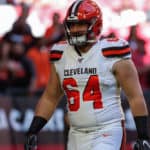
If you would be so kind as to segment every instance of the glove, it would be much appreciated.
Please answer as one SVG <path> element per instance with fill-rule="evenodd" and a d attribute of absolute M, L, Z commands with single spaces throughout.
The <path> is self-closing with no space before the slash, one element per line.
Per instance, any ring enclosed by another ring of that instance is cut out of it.
<path fill-rule="evenodd" d="M 33 134 L 29 134 L 31 135 L 26 135 L 25 140 L 24 150 L 37 150 L 37 135 Z"/>
<path fill-rule="evenodd" d="M 150 142 L 149 144 L 148 140 L 142 140 L 138 139 L 135 143 L 133 150 L 150 150 Z"/>

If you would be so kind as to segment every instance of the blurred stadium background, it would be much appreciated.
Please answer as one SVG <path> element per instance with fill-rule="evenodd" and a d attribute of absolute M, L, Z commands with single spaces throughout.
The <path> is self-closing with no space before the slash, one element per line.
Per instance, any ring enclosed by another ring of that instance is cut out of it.
<path fill-rule="evenodd" d="M 136 37 L 137 36 L 144 41 L 145 54 L 142 58 L 142 63 L 150 69 L 150 0 L 94 0 L 101 6 L 102 6 L 104 25 L 102 32 L 103 37 L 113 33 L 128 40 L 131 33 L 131 27 L 136 25 L 137 29 Z M 27 94 L 3 95 L 0 90 L 0 150 L 23 150 L 24 135 L 29 125 L 33 115 L 33 110 L 37 101 L 39 95 L 32 95 Z M 60 18 L 62 23 L 66 11 L 68 7 L 74 0 L 0 0 L 0 39 L 3 39 L 6 33 L 10 31 L 14 23 L 22 13 L 21 14 L 22 9 L 21 8 L 20 3 L 24 3 L 29 9 L 29 14 L 26 21 L 31 28 L 32 33 L 35 38 L 40 38 L 44 36 L 45 32 L 50 25 L 52 25 L 52 17 L 55 12 L 59 13 L 61 18 Z M 53 117 L 46 126 L 40 134 L 39 139 L 39 149 L 50 150 L 63 150 L 65 146 L 65 131 L 66 127 L 64 123 L 64 102 L 58 106 L 58 107 Z M 135 129 L 135 125 L 134 125 L 130 110 L 126 101 L 124 95 L 122 96 L 123 102 L 123 106 L 126 116 L 127 142 L 127 146 L 126 150 L 131 150 L 136 136 Z M 149 84 L 145 91 L 146 99 L 148 104 L 150 104 L 150 79 Z M 150 78 L 150 70 L 147 77 Z M 136 47 L 138 45 L 131 45 Z"/>
<path fill-rule="evenodd" d="M 0 14 L 1 23 L 0 26 L 0 35 L 4 34 L 7 31 L 11 28 L 12 24 L 16 19 L 20 13 L 20 9 L 18 5 L 21 1 L 27 4 L 30 8 L 30 14 L 27 20 L 27 22 L 31 25 L 32 29 L 32 33 L 33 32 L 35 36 L 39 36 L 43 34 L 46 28 L 50 23 L 51 25 L 51 19 L 53 12 L 58 12 L 62 15 L 61 16 L 62 21 L 66 13 L 64 13 L 67 9 L 67 7 L 74 1 L 72 0 L 19 0 L 1 0 L 0 3 L 0 12 L 4 12 Z M 137 24 L 141 23 L 142 29 L 144 25 L 144 28 L 141 32 L 141 34 L 142 34 L 148 38 L 150 37 L 150 32 L 148 35 L 149 25 L 145 24 L 145 23 L 150 21 L 150 1 L 148 0 L 113 0 L 113 2 L 110 0 L 94 0 L 101 6 L 102 6 L 104 22 L 104 26 L 103 33 L 108 32 L 108 29 L 119 29 L 120 34 L 124 36 L 125 36 L 129 33 L 124 29 L 127 27 Z M 5 3 L 9 3 L 9 5 L 7 4 Z M 33 25 L 37 25 L 36 27 Z"/>

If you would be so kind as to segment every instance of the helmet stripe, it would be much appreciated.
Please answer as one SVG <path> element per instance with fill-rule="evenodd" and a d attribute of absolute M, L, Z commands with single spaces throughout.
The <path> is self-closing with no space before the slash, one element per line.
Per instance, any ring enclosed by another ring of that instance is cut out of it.
<path fill-rule="evenodd" d="M 71 11 L 71 17 L 73 17 L 77 15 L 77 11 L 79 6 L 83 1 L 84 0 L 77 0 L 74 4 Z"/>
<path fill-rule="evenodd" d="M 75 1 L 71 6 L 68 11 L 68 16 L 71 16 L 71 12 L 73 5 L 74 7 Z"/>

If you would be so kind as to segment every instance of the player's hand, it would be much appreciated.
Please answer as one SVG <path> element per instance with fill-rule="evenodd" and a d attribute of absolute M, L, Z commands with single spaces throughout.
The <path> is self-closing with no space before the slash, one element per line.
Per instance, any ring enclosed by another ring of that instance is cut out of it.
<path fill-rule="evenodd" d="M 25 140 L 24 150 L 37 150 L 37 135 L 33 134 L 29 134 L 31 135 L 26 135 Z"/>
<path fill-rule="evenodd" d="M 138 139 L 135 143 L 133 150 L 150 150 L 150 142 L 149 144 L 148 140 L 142 140 Z"/>

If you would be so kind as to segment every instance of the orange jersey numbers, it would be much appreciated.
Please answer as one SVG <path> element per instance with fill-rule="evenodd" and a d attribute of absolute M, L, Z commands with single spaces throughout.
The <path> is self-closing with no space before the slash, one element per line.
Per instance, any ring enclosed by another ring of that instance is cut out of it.
<path fill-rule="evenodd" d="M 74 89 L 77 87 L 77 83 L 75 79 L 73 78 L 65 78 L 63 82 L 63 86 L 65 91 L 66 91 L 68 102 L 70 111 L 76 111 L 78 110 L 80 106 L 80 101 L 79 103 L 80 98 L 80 94 L 78 90 Z"/>
<path fill-rule="evenodd" d="M 102 97 L 101 92 L 99 86 L 99 80 L 97 75 L 91 75 L 89 78 L 87 83 L 83 92 L 83 101 L 86 102 L 93 101 L 93 108 L 95 109 L 99 109 L 103 107 L 103 105 L 101 99 Z M 78 86 L 76 80 L 73 78 L 65 78 L 63 82 L 63 85 L 64 89 L 66 92 L 68 99 L 69 107 L 70 111 L 77 111 L 80 107 L 80 91 L 78 90 Z"/>
<path fill-rule="evenodd" d="M 90 76 L 84 91 L 83 94 L 83 101 L 95 101 L 93 102 L 94 108 L 95 109 L 101 108 L 103 107 L 102 105 L 101 96 L 102 98 L 99 86 L 99 80 L 97 75 L 93 75 L 91 76 Z"/>

